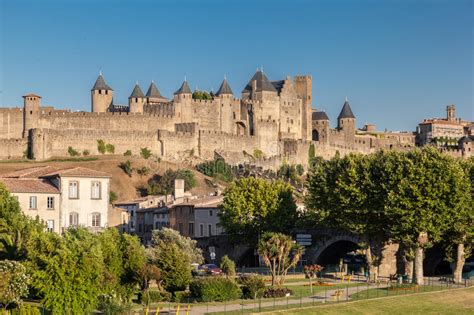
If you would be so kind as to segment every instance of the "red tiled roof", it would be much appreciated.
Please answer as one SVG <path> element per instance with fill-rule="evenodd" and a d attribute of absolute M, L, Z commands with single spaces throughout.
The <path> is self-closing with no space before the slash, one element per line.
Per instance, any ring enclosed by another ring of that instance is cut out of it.
<path fill-rule="evenodd" d="M 28 179 L 20 178 L 0 178 L 0 183 L 3 183 L 8 190 L 12 193 L 50 193 L 59 194 L 58 188 L 54 186 L 51 182 L 45 179 L 34 179 L 26 178 Z"/>
<path fill-rule="evenodd" d="M 111 175 L 107 173 L 90 169 L 81 167 L 70 167 L 72 168 L 67 168 L 58 170 L 48 173 L 41 175 L 43 177 L 50 177 L 54 176 L 67 177 L 111 177 Z"/>
<path fill-rule="evenodd" d="M 0 174 L 0 179 L 1 177 L 6 178 L 37 178 L 43 175 L 54 171 L 58 169 L 50 166 L 37 166 L 39 167 L 34 167 L 18 170 L 3 174 Z"/>

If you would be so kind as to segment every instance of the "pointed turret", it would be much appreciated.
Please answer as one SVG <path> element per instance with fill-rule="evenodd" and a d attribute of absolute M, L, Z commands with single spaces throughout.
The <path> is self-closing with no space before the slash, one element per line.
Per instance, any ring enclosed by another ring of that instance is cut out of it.
<path fill-rule="evenodd" d="M 102 73 L 100 73 L 91 91 L 98 90 L 104 90 L 113 91 L 113 89 L 109 86 L 106 83 L 103 77 Z"/>
<path fill-rule="evenodd" d="M 250 80 L 243 90 L 242 93 L 251 93 L 253 85 L 253 81 L 256 81 L 256 90 L 254 91 L 253 92 L 268 91 L 273 92 L 278 92 L 275 88 L 265 75 L 261 70 L 257 70 L 253 77 Z"/>
<path fill-rule="evenodd" d="M 107 112 L 113 103 L 113 89 L 109 86 L 108 86 L 103 77 L 102 73 L 100 72 L 98 77 L 94 85 L 91 90 L 91 108 L 92 112 L 100 113 L 103 112 Z"/>
<path fill-rule="evenodd" d="M 129 99 L 132 98 L 143 98 L 144 96 L 144 94 L 140 87 L 138 83 L 137 82 L 130 96 L 129 95 Z"/>
<path fill-rule="evenodd" d="M 180 88 L 174 93 L 175 95 L 182 94 L 192 94 L 192 92 L 188 84 L 187 80 L 185 80 L 182 84 Z"/>
<path fill-rule="evenodd" d="M 151 98 L 164 98 L 161 94 L 156 85 L 153 80 L 150 85 L 146 94 L 146 97 Z"/>
<path fill-rule="evenodd" d="M 129 97 L 129 111 L 132 113 L 143 113 L 143 108 L 145 101 L 145 96 L 138 83 L 139 82 L 137 82 L 130 96 Z"/>
<path fill-rule="evenodd" d="M 346 99 L 343 106 L 341 111 L 338 117 L 338 119 L 349 118 L 355 119 L 355 117 L 352 111 L 349 103 L 347 99 L 346 97 Z"/>
<path fill-rule="evenodd" d="M 354 143 L 355 139 L 355 116 L 352 111 L 346 96 L 346 99 L 343 106 L 341 111 L 338 117 L 338 128 L 342 133 L 344 136 L 346 142 L 350 143 Z"/>
<path fill-rule="evenodd" d="M 216 96 L 227 95 L 233 95 L 232 89 L 231 89 L 229 84 L 228 83 L 228 82 L 225 77 L 219 88 L 216 94 Z"/>

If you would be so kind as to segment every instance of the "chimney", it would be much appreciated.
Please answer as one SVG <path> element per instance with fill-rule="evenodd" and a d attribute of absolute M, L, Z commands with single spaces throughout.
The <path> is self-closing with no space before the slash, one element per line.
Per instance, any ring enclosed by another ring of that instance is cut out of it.
<path fill-rule="evenodd" d="M 184 179 L 175 179 L 174 184 L 174 194 L 175 200 L 179 199 L 184 197 Z"/>

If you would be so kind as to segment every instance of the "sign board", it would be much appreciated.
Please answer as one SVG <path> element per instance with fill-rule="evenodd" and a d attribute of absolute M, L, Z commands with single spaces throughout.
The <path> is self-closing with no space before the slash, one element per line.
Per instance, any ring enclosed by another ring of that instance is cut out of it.
<path fill-rule="evenodd" d="M 211 260 L 215 260 L 216 256 L 215 252 L 211 252 L 210 255 Z"/>
<path fill-rule="evenodd" d="M 312 245 L 311 241 L 307 242 L 301 241 L 297 241 L 297 245 L 298 244 L 302 246 L 310 246 Z"/>
<path fill-rule="evenodd" d="M 302 246 L 311 246 L 312 244 L 312 238 L 311 234 L 297 234 L 296 237 L 296 243 Z"/>
<path fill-rule="evenodd" d="M 299 239 L 310 239 L 312 238 L 311 234 L 296 234 L 296 238 Z"/>

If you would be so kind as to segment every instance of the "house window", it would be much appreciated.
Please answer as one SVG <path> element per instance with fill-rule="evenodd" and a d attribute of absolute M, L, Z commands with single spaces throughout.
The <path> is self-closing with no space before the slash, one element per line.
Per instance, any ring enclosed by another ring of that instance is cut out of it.
<path fill-rule="evenodd" d="M 101 183 L 97 181 L 93 181 L 91 185 L 91 198 L 94 199 L 101 199 Z"/>
<path fill-rule="evenodd" d="M 69 199 L 78 199 L 78 182 L 76 181 L 70 181 L 69 184 Z"/>
<path fill-rule="evenodd" d="M 195 223 L 191 222 L 189 224 L 189 230 L 188 228 L 189 232 L 189 236 L 193 236 L 194 234 L 194 224 Z"/>
<path fill-rule="evenodd" d="M 213 216 L 213 210 L 209 210 L 209 216 Z"/>
<path fill-rule="evenodd" d="M 47 220 L 47 231 L 49 232 L 53 232 L 54 230 L 54 220 Z"/>
<path fill-rule="evenodd" d="M 35 196 L 30 196 L 29 203 L 29 208 L 35 210 L 37 209 L 37 197 Z"/>
<path fill-rule="evenodd" d="M 92 227 L 100 227 L 100 221 L 101 217 L 100 219 L 100 214 L 98 213 L 93 213 L 92 216 Z"/>
<path fill-rule="evenodd" d="M 47 209 L 54 209 L 54 197 L 47 197 Z"/>
<path fill-rule="evenodd" d="M 76 212 L 71 212 L 69 215 L 69 226 L 73 226 L 77 227 L 79 223 L 78 222 L 78 213 Z"/>
<path fill-rule="evenodd" d="M 200 236 L 204 236 L 204 225 L 202 224 L 200 224 Z"/>
<path fill-rule="evenodd" d="M 208 236 L 212 236 L 213 235 L 212 232 L 212 224 L 209 224 L 208 227 Z"/>

